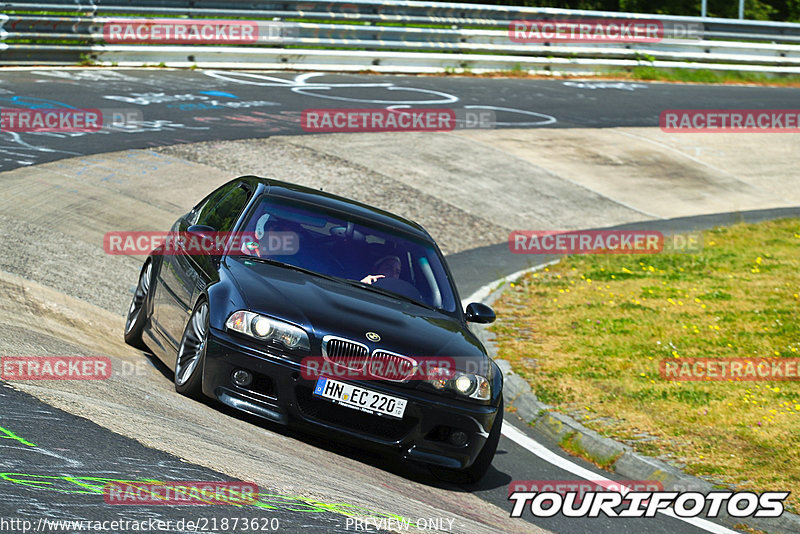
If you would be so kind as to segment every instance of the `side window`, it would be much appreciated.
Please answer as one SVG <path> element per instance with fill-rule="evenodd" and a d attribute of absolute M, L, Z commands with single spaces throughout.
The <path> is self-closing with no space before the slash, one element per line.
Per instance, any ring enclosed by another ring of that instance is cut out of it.
<path fill-rule="evenodd" d="M 234 188 L 237 184 L 227 184 L 209 194 L 206 198 L 196 205 L 190 213 L 188 219 L 189 225 L 200 224 L 208 224 L 202 221 L 206 220 L 210 211 L 218 204 L 219 200 Z"/>
<path fill-rule="evenodd" d="M 215 199 L 211 199 L 201 210 L 196 224 L 211 226 L 217 231 L 224 232 L 231 230 L 236 222 L 237 218 L 244 208 L 248 199 L 248 192 L 237 184 L 233 184 L 232 189 L 224 188 L 222 192 L 224 194 L 218 202 L 214 202 Z"/>

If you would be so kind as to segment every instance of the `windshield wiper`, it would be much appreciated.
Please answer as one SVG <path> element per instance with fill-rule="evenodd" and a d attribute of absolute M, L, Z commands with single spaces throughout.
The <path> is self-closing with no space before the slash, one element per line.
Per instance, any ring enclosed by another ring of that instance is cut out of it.
<path fill-rule="evenodd" d="M 268 258 L 264 258 L 256 256 L 245 256 L 245 259 L 267 264 L 281 267 L 316 276 L 329 280 L 339 282 L 343 281 L 344 279 L 329 275 L 324 274 L 308 269 Z"/>
<path fill-rule="evenodd" d="M 343 280 L 351 285 L 376 292 L 386 296 L 402 299 L 419 306 L 436 311 L 436 308 L 423 302 L 408 296 L 368 284 L 358 281 L 346 279 Z"/>
<path fill-rule="evenodd" d="M 286 268 L 337 282 L 343 282 L 353 286 L 369 290 L 389 297 L 402 299 L 419 306 L 436 311 L 436 308 L 416 299 L 391 291 L 358 281 L 343 278 L 324 274 L 308 269 L 272 259 L 255 256 L 245 256 L 245 259 Z"/>

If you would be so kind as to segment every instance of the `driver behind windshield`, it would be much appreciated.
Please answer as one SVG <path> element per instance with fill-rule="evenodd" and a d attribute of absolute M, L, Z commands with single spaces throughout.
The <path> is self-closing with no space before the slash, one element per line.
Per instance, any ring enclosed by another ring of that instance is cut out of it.
<path fill-rule="evenodd" d="M 361 279 L 361 283 L 372 284 L 381 278 L 390 278 L 399 279 L 402 269 L 402 265 L 400 257 L 391 255 L 393 256 L 386 256 L 378 260 L 374 265 L 374 271 L 378 274 L 370 274 Z"/>

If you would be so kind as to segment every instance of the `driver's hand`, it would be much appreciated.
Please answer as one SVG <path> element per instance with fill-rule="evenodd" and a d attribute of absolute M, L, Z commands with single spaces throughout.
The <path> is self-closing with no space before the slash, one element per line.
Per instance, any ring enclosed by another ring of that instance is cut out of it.
<path fill-rule="evenodd" d="M 382 278 L 385 278 L 385 275 L 368 275 L 361 279 L 361 283 L 372 284 L 376 281 Z"/>

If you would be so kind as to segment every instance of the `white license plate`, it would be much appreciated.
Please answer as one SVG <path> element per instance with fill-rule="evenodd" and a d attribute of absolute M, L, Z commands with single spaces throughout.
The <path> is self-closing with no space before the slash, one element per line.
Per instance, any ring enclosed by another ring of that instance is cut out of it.
<path fill-rule="evenodd" d="M 330 400 L 340 405 L 372 414 L 380 414 L 394 418 L 402 419 L 408 400 L 391 396 L 358 386 L 334 380 L 320 376 L 314 389 L 314 395 Z"/>

